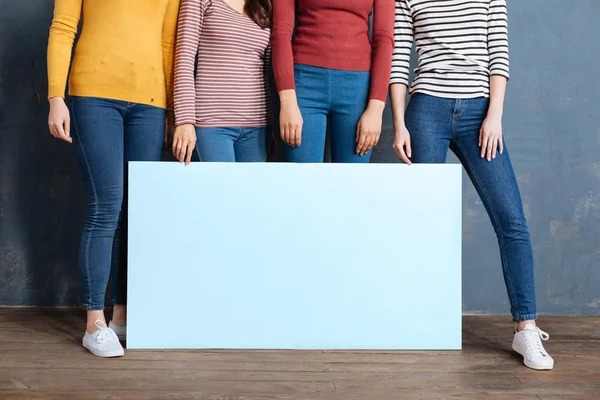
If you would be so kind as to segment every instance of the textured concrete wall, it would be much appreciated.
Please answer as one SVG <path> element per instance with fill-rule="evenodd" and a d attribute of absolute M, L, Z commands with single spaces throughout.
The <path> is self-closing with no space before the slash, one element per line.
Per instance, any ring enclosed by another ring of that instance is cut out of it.
<path fill-rule="evenodd" d="M 600 35 L 600 3 L 596 0 L 509 0 L 512 71 L 505 115 L 505 134 L 521 188 L 534 246 L 540 312 L 548 314 L 600 314 L 600 112 L 600 77 L 598 73 L 600 62 L 597 40 Z M 78 169 L 69 145 L 53 140 L 47 132 L 47 119 L 45 51 L 53 4 L 50 0 L 0 0 L 0 167 L 0 305 L 78 305 L 79 290 L 77 260 L 79 234 L 83 223 L 84 205 Z M 508 308 L 495 237 L 483 206 L 465 175 L 464 202 L 464 311 L 472 313 L 507 313 Z M 391 115 L 387 110 L 383 137 L 373 156 L 373 162 L 397 162 L 392 149 Z M 457 162 L 451 155 L 448 162 Z"/>

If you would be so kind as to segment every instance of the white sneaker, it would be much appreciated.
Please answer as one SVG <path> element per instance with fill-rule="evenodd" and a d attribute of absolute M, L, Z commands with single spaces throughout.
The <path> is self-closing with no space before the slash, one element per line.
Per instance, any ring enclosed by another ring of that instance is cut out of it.
<path fill-rule="evenodd" d="M 109 323 L 109 328 L 113 330 L 116 334 L 119 340 L 121 341 L 125 341 L 126 339 L 126 326 L 121 326 L 114 324 L 111 320 Z"/>
<path fill-rule="evenodd" d="M 104 322 L 98 320 L 94 323 L 98 329 L 95 333 L 90 334 L 86 331 L 82 342 L 83 346 L 89 350 L 93 354 L 100 357 L 118 357 L 124 355 L 124 350 L 117 336 L 113 330 L 107 327 Z"/>
<path fill-rule="evenodd" d="M 514 334 L 513 344 L 512 345 L 513 349 L 524 357 L 524 364 L 531 369 L 540 370 L 548 370 L 553 369 L 554 361 L 544 348 L 542 342 L 549 339 L 549 335 L 537 327 L 529 323 L 523 330 Z"/>

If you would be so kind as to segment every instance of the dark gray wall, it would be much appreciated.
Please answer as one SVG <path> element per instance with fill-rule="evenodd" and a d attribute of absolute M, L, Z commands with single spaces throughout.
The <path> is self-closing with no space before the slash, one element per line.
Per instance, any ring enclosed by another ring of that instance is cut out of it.
<path fill-rule="evenodd" d="M 505 134 L 520 184 L 534 245 L 539 308 L 543 314 L 600 314 L 600 309 L 600 69 L 600 53 L 597 40 L 600 36 L 600 2 L 596 0 L 509 0 L 512 70 L 505 115 Z M 79 290 L 77 260 L 79 235 L 83 221 L 84 205 L 78 170 L 69 145 L 53 140 L 47 132 L 47 119 L 45 50 L 53 3 L 49 0 L 0 0 L 0 176 L 0 305 L 78 305 Z M 508 308 L 495 237 L 482 204 L 465 176 L 464 201 L 464 311 L 471 313 L 508 313 Z M 373 157 L 373 162 L 396 162 L 392 147 L 391 117 L 387 110 L 383 138 Z"/>

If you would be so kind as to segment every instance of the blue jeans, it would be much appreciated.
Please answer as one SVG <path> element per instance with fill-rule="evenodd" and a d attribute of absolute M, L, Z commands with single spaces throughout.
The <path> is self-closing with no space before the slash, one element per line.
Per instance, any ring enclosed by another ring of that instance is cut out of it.
<path fill-rule="evenodd" d="M 537 318 L 532 248 L 519 190 L 508 152 L 505 145 L 503 154 L 497 153 L 496 158 L 489 162 L 485 158 L 481 158 L 478 143 L 480 129 L 488 111 L 489 100 L 485 98 L 463 99 L 458 100 L 439 98 L 417 93 L 412 96 L 406 111 L 406 125 L 411 135 L 412 161 L 416 163 L 445 163 L 448 147 L 454 152 L 466 170 L 486 209 L 496 233 L 500 249 L 504 278 L 511 306 L 511 311 L 514 321 L 533 320 Z"/>
<path fill-rule="evenodd" d="M 88 310 L 103 310 L 109 278 L 111 282 L 111 304 L 126 304 L 126 186 L 127 162 L 132 161 L 160 161 L 164 137 L 166 111 L 160 108 L 114 100 L 86 97 L 71 97 L 71 111 L 73 144 L 82 175 L 87 203 L 87 215 L 80 246 L 79 265 L 82 278 L 83 294 L 83 307 Z"/>
<path fill-rule="evenodd" d="M 267 132 L 271 130 L 266 127 L 260 127 L 258 128 L 196 128 L 196 134 L 197 138 L 196 151 L 197 155 L 201 161 L 210 162 L 267 162 Z"/>
<path fill-rule="evenodd" d="M 322 163 L 324 159 L 327 125 L 329 120 L 331 138 L 331 157 L 333 162 L 340 163 L 369 163 L 371 155 L 371 151 L 361 157 L 356 152 L 356 132 L 358 123 L 368 104 L 370 81 L 370 73 L 327 69 L 306 65 L 296 64 L 294 68 L 297 100 L 304 122 L 302 132 L 301 145 L 295 148 L 285 145 L 286 159 L 291 162 L 312 163 Z"/>

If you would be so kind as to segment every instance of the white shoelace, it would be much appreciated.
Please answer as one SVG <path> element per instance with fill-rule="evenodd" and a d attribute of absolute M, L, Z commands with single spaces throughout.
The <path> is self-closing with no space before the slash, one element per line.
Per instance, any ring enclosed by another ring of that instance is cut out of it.
<path fill-rule="evenodd" d="M 525 342 L 527 346 L 527 351 L 531 354 L 539 353 L 543 356 L 547 356 L 548 354 L 542 345 L 542 341 L 546 341 L 550 338 L 549 334 L 537 327 L 534 329 L 527 329 L 522 331 Z"/>
<path fill-rule="evenodd" d="M 97 341 L 100 345 L 109 341 L 113 338 L 113 335 L 112 330 L 107 327 L 102 321 L 98 320 L 96 322 L 95 320 L 95 325 L 98 329 L 98 334 L 96 338 Z"/>

